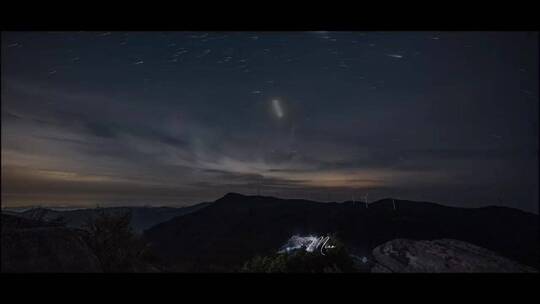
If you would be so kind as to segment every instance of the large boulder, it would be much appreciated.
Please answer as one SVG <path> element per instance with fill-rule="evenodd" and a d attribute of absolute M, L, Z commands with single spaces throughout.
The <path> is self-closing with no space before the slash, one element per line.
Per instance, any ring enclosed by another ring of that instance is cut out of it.
<path fill-rule="evenodd" d="M 421 272 L 429 272 L 433 273 L 446 272 L 537 272 L 535 269 L 518 263 L 501 256 L 494 252 L 466 242 L 450 239 L 442 239 L 430 241 L 424 240 L 419 241 L 406 239 L 395 239 L 376 247 L 372 253 L 376 264 L 372 267 L 371 272 L 396 272 L 400 273 Z"/>
<path fill-rule="evenodd" d="M 99 261 L 84 240 L 83 231 L 57 226 L 50 225 L 2 214 L 1 253 L 1 272 L 101 272 L 101 267 Z"/>

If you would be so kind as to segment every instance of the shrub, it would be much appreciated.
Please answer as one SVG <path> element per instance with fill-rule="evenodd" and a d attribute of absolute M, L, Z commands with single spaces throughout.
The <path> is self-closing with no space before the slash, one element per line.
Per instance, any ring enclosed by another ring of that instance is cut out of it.
<path fill-rule="evenodd" d="M 355 272 L 354 264 L 345 247 L 337 238 L 333 237 L 327 244 L 335 247 L 325 251 L 323 255 L 318 249 L 313 252 L 307 252 L 303 248 L 290 253 L 278 253 L 268 256 L 256 256 L 244 264 L 240 270 L 241 272 L 260 273 L 316 273 Z"/>

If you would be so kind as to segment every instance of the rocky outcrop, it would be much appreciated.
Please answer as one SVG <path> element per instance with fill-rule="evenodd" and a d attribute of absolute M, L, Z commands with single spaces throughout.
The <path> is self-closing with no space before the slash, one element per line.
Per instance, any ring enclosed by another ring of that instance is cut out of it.
<path fill-rule="evenodd" d="M 503 257 L 489 250 L 466 242 L 450 239 L 442 239 L 430 241 L 424 240 L 420 241 L 405 239 L 394 239 L 383 244 L 375 248 L 372 253 L 375 260 L 374 266 L 372 267 L 371 272 L 395 272 L 399 273 L 424 272 L 438 273 L 443 272 L 537 272 L 535 269 L 518 263 Z"/>
<path fill-rule="evenodd" d="M 79 230 L 45 224 L 2 214 L 1 253 L 1 272 L 101 272 L 100 263 L 83 238 L 83 232 Z"/>

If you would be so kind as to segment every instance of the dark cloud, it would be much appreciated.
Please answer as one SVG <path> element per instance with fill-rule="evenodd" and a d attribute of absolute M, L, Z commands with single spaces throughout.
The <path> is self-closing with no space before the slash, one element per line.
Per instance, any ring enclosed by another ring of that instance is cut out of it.
<path fill-rule="evenodd" d="M 95 122 L 87 122 L 86 121 L 85 126 L 89 133 L 95 136 L 108 138 L 112 138 L 116 137 L 116 133 L 114 132 L 113 128 L 109 127 L 107 124 Z"/>
<path fill-rule="evenodd" d="M 23 119 L 22 117 L 15 114 L 11 113 L 7 111 L 2 111 L 2 120 L 16 120 Z"/>
<path fill-rule="evenodd" d="M 400 154 L 407 158 L 424 159 L 450 159 L 475 160 L 480 160 L 503 159 L 503 160 L 522 159 L 528 158 L 533 160 L 537 155 L 537 151 L 530 149 L 523 148 L 525 149 L 436 149 L 410 150 L 402 151 Z"/>

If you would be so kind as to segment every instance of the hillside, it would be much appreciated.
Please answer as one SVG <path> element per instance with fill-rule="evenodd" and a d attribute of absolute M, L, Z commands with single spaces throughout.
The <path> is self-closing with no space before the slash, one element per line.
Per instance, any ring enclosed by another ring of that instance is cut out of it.
<path fill-rule="evenodd" d="M 53 225 L 6 214 L 2 214 L 1 218 L 2 222 L 1 265 L 2 272 L 103 272 L 98 259 L 84 240 L 84 232 L 76 229 Z"/>
<path fill-rule="evenodd" d="M 503 207 L 491 207 L 471 209 L 448 207 L 433 203 L 395 200 L 396 209 L 390 198 L 371 203 L 368 208 L 362 203 L 323 203 L 304 200 L 292 200 L 258 196 L 247 196 L 230 193 L 203 209 L 159 224 L 147 230 L 144 235 L 151 243 L 156 253 L 176 270 L 203 271 L 229 271 L 238 267 L 245 261 L 258 254 L 264 255 L 271 254 L 293 235 L 320 235 L 330 233 L 336 234 L 346 245 L 353 254 L 360 256 L 369 256 L 375 247 L 393 239 L 402 238 L 417 240 L 427 240 L 448 238 L 464 241 L 480 246 L 517 261 L 538 268 L 539 245 L 538 240 L 538 215 Z"/>

